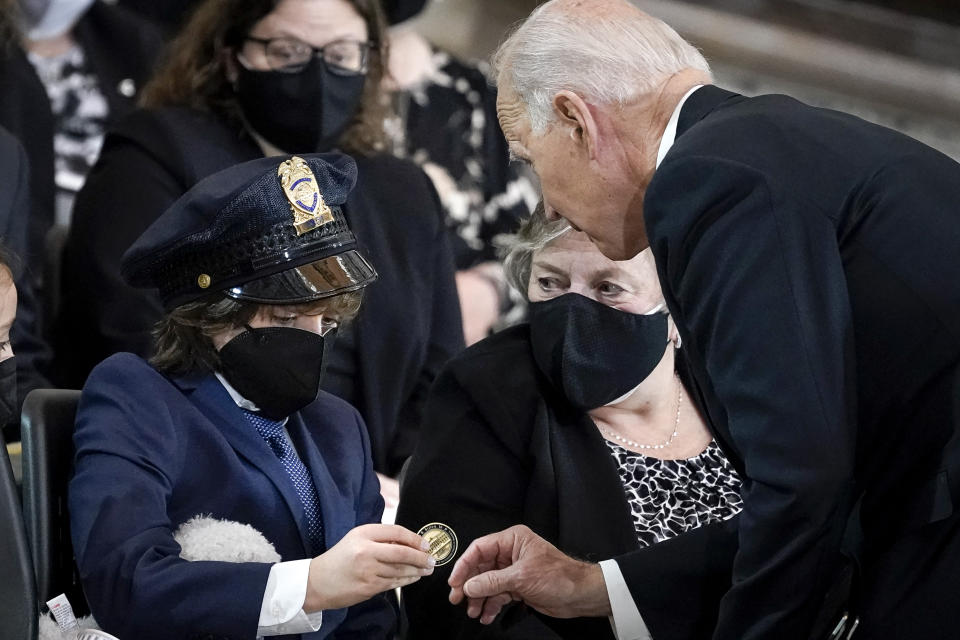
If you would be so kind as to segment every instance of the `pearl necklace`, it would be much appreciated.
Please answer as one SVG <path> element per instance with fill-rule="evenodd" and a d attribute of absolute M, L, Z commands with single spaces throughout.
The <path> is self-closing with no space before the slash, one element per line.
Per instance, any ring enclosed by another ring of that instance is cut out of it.
<path fill-rule="evenodd" d="M 682 400 L 682 387 L 678 377 L 675 373 L 675 378 L 678 390 L 677 397 L 677 406 L 674 430 L 670 437 L 665 441 L 659 444 L 654 445 L 638 443 L 632 440 L 623 437 L 603 427 L 598 424 L 599 430 L 606 436 L 610 437 L 619 442 L 634 448 L 651 450 L 656 449 L 662 449 L 671 445 L 675 437 L 679 435 L 678 428 L 679 428 L 680 412 Z"/>

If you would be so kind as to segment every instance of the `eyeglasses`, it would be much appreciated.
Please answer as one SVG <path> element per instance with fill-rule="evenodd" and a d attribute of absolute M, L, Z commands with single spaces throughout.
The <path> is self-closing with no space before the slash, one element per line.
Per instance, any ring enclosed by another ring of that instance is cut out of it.
<path fill-rule="evenodd" d="M 313 47 L 295 38 L 285 37 L 264 39 L 250 36 L 245 39 L 263 45 L 268 66 L 271 70 L 292 73 L 298 72 L 308 65 L 313 57 L 320 57 L 330 70 L 341 75 L 358 75 L 366 73 L 369 54 L 375 43 L 346 40 L 332 42 L 322 47 Z"/>

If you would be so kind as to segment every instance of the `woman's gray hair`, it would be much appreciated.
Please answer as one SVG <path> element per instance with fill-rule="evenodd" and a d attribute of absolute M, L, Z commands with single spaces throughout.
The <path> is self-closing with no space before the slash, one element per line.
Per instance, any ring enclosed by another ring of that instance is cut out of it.
<path fill-rule="evenodd" d="M 679 36 L 669 25 L 638 10 L 625 17 L 621 11 L 612 16 L 597 16 L 587 19 L 553 8 L 550 1 L 535 10 L 499 47 L 492 60 L 498 87 L 506 79 L 525 106 L 533 134 L 540 135 L 554 118 L 552 100 L 559 91 L 568 90 L 601 104 L 620 104 L 651 91 L 667 77 L 685 69 L 695 69 L 710 74 L 709 65 L 699 50 Z"/>
<path fill-rule="evenodd" d="M 563 219 L 547 221 L 542 201 L 531 216 L 522 222 L 516 234 L 498 237 L 498 252 L 504 266 L 504 270 L 507 281 L 525 300 L 529 299 L 527 294 L 529 281 L 532 269 L 533 254 L 545 247 L 558 237 L 571 230 L 569 223 Z"/>

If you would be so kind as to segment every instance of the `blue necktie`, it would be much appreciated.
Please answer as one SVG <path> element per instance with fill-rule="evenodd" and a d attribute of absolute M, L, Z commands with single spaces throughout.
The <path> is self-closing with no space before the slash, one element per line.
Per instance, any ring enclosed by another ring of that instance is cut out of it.
<path fill-rule="evenodd" d="M 319 497 L 309 472 L 285 436 L 283 423 L 270 420 L 244 409 L 243 413 L 268 444 L 282 464 L 290 478 L 304 507 L 308 522 L 308 536 L 314 553 L 321 553 L 324 549 L 323 525 Z"/>

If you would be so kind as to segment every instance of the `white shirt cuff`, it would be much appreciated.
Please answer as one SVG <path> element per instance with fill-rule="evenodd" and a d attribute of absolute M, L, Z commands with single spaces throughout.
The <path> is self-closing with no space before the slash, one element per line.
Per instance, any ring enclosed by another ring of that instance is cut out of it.
<path fill-rule="evenodd" d="M 611 559 L 599 563 L 602 571 L 612 612 L 610 623 L 617 640 L 652 640 L 650 633 L 638 610 L 617 562 Z"/>
<path fill-rule="evenodd" d="M 322 621 L 322 611 L 306 614 L 303 609 L 309 577 L 310 559 L 277 563 L 271 567 L 261 607 L 257 633 L 258 637 L 315 632 L 320 629 Z"/>

